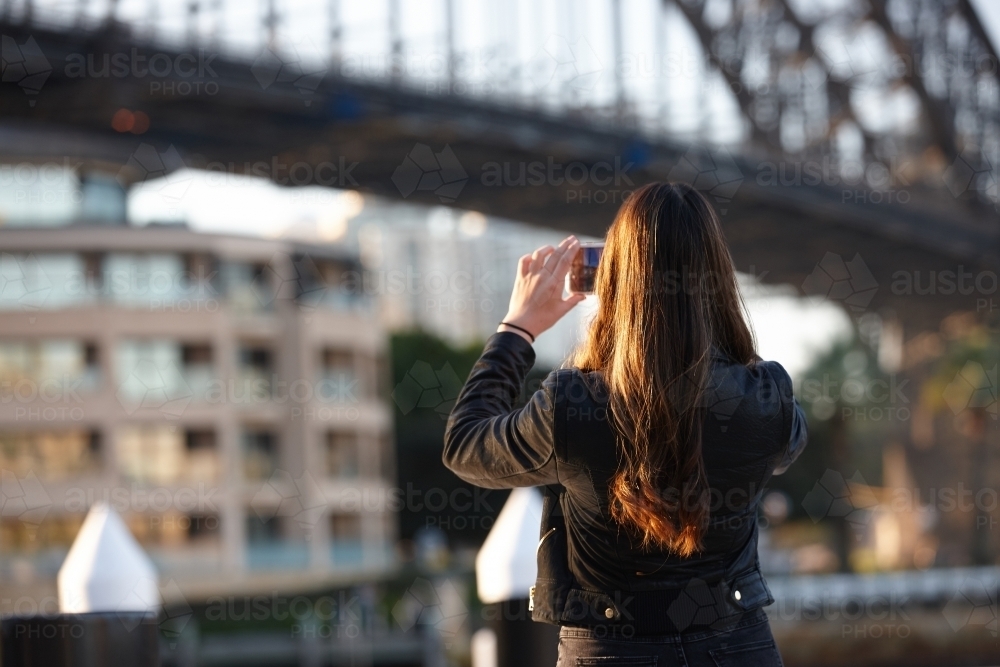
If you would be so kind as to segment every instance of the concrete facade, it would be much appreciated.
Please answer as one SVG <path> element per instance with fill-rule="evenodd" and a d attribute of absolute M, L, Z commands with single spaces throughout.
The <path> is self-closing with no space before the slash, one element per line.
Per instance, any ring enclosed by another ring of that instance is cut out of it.
<path fill-rule="evenodd" d="M 0 535 L 0 575 L 8 589 L 40 596 L 53 589 L 55 573 L 89 505 L 101 499 L 111 502 L 158 565 L 162 583 L 173 579 L 188 599 L 235 590 L 294 588 L 391 568 L 395 530 L 388 480 L 394 478 L 386 341 L 372 305 L 349 286 L 356 262 L 327 248 L 282 241 L 195 233 L 183 227 L 89 225 L 50 229 L 0 229 L 0 455 L 4 499 Z"/>

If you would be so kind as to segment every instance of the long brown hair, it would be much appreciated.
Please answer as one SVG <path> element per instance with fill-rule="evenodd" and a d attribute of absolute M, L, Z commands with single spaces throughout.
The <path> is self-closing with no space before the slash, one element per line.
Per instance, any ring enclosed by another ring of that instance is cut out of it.
<path fill-rule="evenodd" d="M 752 334 L 745 321 L 733 263 L 717 216 L 709 203 L 696 189 L 684 184 L 651 183 L 635 191 L 621 207 L 607 235 L 606 247 L 595 279 L 599 305 L 587 337 L 570 362 L 579 369 L 600 371 L 609 392 L 611 417 L 619 440 L 620 464 L 610 488 L 611 513 L 616 522 L 640 536 L 643 548 L 658 547 L 685 557 L 700 551 L 709 516 L 709 492 L 701 445 L 704 391 L 710 376 L 713 347 L 736 362 L 751 366 L 757 358 Z"/>

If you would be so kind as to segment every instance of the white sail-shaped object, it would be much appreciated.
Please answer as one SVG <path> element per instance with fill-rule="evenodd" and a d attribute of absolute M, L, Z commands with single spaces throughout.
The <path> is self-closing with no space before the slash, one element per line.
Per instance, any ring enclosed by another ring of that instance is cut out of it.
<path fill-rule="evenodd" d="M 530 588 L 534 585 L 537 571 L 536 555 L 542 512 L 542 497 L 539 491 L 533 488 L 520 488 L 512 491 L 476 558 L 476 569 L 478 593 L 481 600 L 487 604 L 528 597 Z"/>
<path fill-rule="evenodd" d="M 152 562 L 129 531 L 117 513 L 105 503 L 96 503 L 90 510 L 58 574 L 57 582 L 60 610 L 64 613 L 109 612 L 156 612 L 160 606 L 160 597 L 157 582 L 157 573 Z"/>

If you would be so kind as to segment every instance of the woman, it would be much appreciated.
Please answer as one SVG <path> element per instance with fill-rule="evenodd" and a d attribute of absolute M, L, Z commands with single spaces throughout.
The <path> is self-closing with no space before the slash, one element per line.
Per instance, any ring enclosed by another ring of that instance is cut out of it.
<path fill-rule="evenodd" d="M 560 625 L 559 664 L 700 665 L 781 665 L 763 606 L 774 602 L 759 569 L 757 553 L 757 509 L 765 483 L 790 465 L 806 444 L 805 420 L 782 366 L 760 360 L 744 317 L 733 265 L 718 219 L 707 200 L 687 185 L 650 184 L 634 192 L 622 206 L 609 232 L 595 282 L 599 305 L 587 338 L 568 367 L 551 373 L 522 409 L 512 409 L 534 357 L 531 342 L 584 298 L 578 295 L 563 297 L 563 283 L 579 243 L 574 237 L 521 258 L 508 313 L 471 373 L 448 421 L 443 458 L 446 465 L 468 483 L 491 488 L 542 486 L 544 499 L 537 581 L 530 595 L 533 619 Z"/>

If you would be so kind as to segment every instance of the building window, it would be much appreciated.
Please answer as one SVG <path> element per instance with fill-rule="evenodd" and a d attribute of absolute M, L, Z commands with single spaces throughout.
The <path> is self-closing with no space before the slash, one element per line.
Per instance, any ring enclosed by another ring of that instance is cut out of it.
<path fill-rule="evenodd" d="M 211 345 L 204 343 L 184 343 L 162 339 L 145 340 L 139 339 L 121 340 L 116 350 L 117 398 L 130 414 L 141 408 L 157 409 L 168 416 L 179 417 L 189 402 L 207 400 L 214 378 Z"/>
<path fill-rule="evenodd" d="M 270 397 L 272 388 L 271 381 L 274 370 L 274 360 L 272 351 L 268 348 L 260 346 L 245 345 L 240 347 L 238 363 L 239 373 L 239 379 L 243 396 L 250 400 L 254 397 Z"/>
<path fill-rule="evenodd" d="M 186 466 L 185 478 L 194 480 L 213 481 L 217 480 L 219 476 L 219 457 L 216 442 L 215 431 L 210 429 L 187 429 L 185 433 Z"/>
<path fill-rule="evenodd" d="M 364 561 L 364 555 L 362 547 L 362 529 L 360 516 L 356 514 L 334 514 L 330 516 L 331 548 L 332 559 L 335 566 L 360 566 Z"/>
<path fill-rule="evenodd" d="M 63 432 L 39 431 L 30 432 L 0 433 L 0 469 L 13 472 L 15 476 L 22 477 L 31 474 L 44 479 L 58 479 L 100 470 L 100 440 L 97 432 L 85 431 L 67 431 Z"/>
<path fill-rule="evenodd" d="M 192 301 L 204 302 L 218 299 L 220 286 L 217 279 L 218 273 L 216 269 L 217 262 L 215 257 L 205 254 L 189 254 L 184 256 L 185 272 L 184 276 L 185 298 Z"/>
<path fill-rule="evenodd" d="M 50 514 L 41 522 L 27 521 L 17 517 L 0 517 L 0 553 L 7 554 L 29 553 L 50 550 L 64 551 L 72 544 L 84 520 L 84 514 Z"/>
<path fill-rule="evenodd" d="M 353 352 L 349 349 L 328 347 L 323 349 L 322 354 L 322 366 L 325 373 L 333 373 L 344 372 L 353 373 L 354 369 L 354 363 Z"/>
<path fill-rule="evenodd" d="M 103 262 L 103 291 L 109 301 L 118 304 L 129 306 L 161 305 L 173 303 L 187 296 L 189 290 L 186 278 L 184 257 L 178 254 L 166 253 L 110 253 L 105 256 Z"/>
<path fill-rule="evenodd" d="M 180 346 L 180 353 L 182 365 L 182 374 L 183 378 L 191 390 L 193 396 L 203 400 L 207 397 L 214 379 L 213 352 L 211 345 L 207 343 L 185 343 Z"/>
<path fill-rule="evenodd" d="M 142 425 L 123 428 L 118 435 L 118 460 L 120 473 L 128 479 L 142 483 L 169 484 L 181 481 L 193 481 L 209 482 L 214 481 L 218 478 L 219 462 L 213 431 L 195 430 L 184 431 L 165 425 Z"/>
<path fill-rule="evenodd" d="M 182 409 L 181 401 L 190 401 L 192 394 L 189 386 L 183 376 L 179 345 L 169 340 L 122 340 L 116 348 L 117 397 L 129 413 L 141 408 L 156 408 L 168 411 L 172 402 L 178 409 Z"/>
<path fill-rule="evenodd" d="M 167 484 L 181 477 L 184 466 L 184 449 L 182 432 L 166 426 L 137 426 L 123 429 L 118 433 L 117 446 L 119 471 L 127 479 L 142 483 Z"/>
<path fill-rule="evenodd" d="M 361 519 L 358 514 L 334 514 L 330 516 L 331 536 L 334 542 L 360 542 L 362 535 Z"/>
<path fill-rule="evenodd" d="M 221 539 L 220 520 L 218 516 L 214 514 L 191 514 L 186 517 L 187 538 L 190 543 L 203 544 L 207 542 L 216 542 Z"/>
<path fill-rule="evenodd" d="M 143 546 L 165 548 L 195 546 L 215 546 L 219 539 L 219 517 L 214 514 L 185 513 L 171 510 L 160 513 L 132 513 L 126 517 L 126 522 L 131 532 Z"/>
<path fill-rule="evenodd" d="M 396 479 L 395 456 L 393 455 L 394 449 L 391 431 L 380 434 L 377 438 L 378 446 L 377 445 L 378 468 L 383 480 L 392 480 Z"/>
<path fill-rule="evenodd" d="M 0 275 L 4 279 L 5 287 L 0 296 L 0 310 L 14 310 L 37 309 L 52 310 L 91 303 L 95 296 L 87 288 L 85 260 L 81 255 L 74 253 L 1 253 L 0 258 Z"/>
<path fill-rule="evenodd" d="M 391 381 L 392 373 L 389 361 L 386 355 L 381 353 L 376 355 L 374 360 L 375 368 L 375 384 L 374 393 L 376 398 L 382 397 L 388 400 L 392 390 Z"/>
<path fill-rule="evenodd" d="M 250 545 L 256 545 L 271 544 L 280 541 L 282 536 L 281 532 L 280 519 L 276 517 L 268 520 L 259 517 L 255 515 L 248 515 L 246 522 L 246 531 L 247 543 Z"/>
<path fill-rule="evenodd" d="M 9 387 L 8 393 L 12 394 L 16 400 L 30 401 L 40 397 L 50 403 L 70 403 L 73 399 L 73 395 L 65 395 L 67 386 L 72 386 L 74 391 L 91 391 L 98 387 L 100 373 L 98 363 L 97 347 L 93 343 L 68 339 L 48 339 L 23 341 L 0 341 L 0 385 Z"/>
<path fill-rule="evenodd" d="M 251 513 L 247 518 L 246 524 L 247 546 L 247 563 L 250 568 L 256 570 L 288 570 L 307 568 L 309 561 L 309 545 L 306 541 L 290 539 L 285 533 L 289 526 L 277 517 L 265 521 Z"/>
<path fill-rule="evenodd" d="M 355 403 L 361 396 L 361 390 L 355 370 L 355 357 L 353 351 L 349 349 L 328 347 L 323 349 L 320 356 L 321 380 L 317 394 L 320 401 L 328 403 Z"/>
<path fill-rule="evenodd" d="M 222 279 L 228 303 L 232 309 L 238 312 L 252 312 L 265 311 L 271 308 L 274 299 L 266 263 L 226 262 L 222 267 Z"/>
<path fill-rule="evenodd" d="M 327 435 L 327 472 L 330 477 L 345 479 L 352 479 L 359 477 L 359 453 L 357 437 L 354 432 L 340 431 L 329 431 Z"/>
<path fill-rule="evenodd" d="M 298 292 L 296 296 L 299 302 L 308 307 L 321 307 L 338 310 L 364 309 L 371 303 L 365 296 L 364 290 L 357 282 L 362 270 L 359 265 L 333 258 L 306 256 L 297 256 L 292 258 L 295 274 L 300 278 L 297 282 Z"/>
<path fill-rule="evenodd" d="M 201 344 L 193 343 L 187 343 L 182 345 L 182 360 L 185 366 L 210 366 L 212 363 L 212 349 L 210 345 L 206 343 Z"/>
<path fill-rule="evenodd" d="M 277 444 L 275 435 L 271 431 L 261 430 L 250 430 L 243 433 L 244 476 L 247 480 L 260 481 L 268 479 L 277 467 Z"/>

